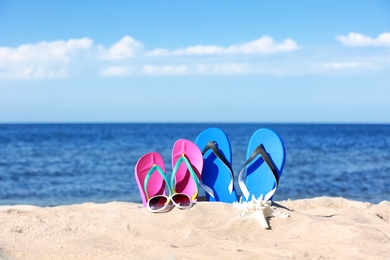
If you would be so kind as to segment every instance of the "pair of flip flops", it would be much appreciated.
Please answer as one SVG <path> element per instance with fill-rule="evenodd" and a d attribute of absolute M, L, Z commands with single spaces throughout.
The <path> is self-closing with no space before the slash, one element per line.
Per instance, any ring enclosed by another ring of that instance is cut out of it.
<path fill-rule="evenodd" d="M 171 210 L 175 206 L 181 209 L 188 209 L 192 207 L 193 203 L 197 202 L 199 184 L 201 177 L 203 165 L 203 159 L 202 154 L 198 147 L 191 141 L 183 139 L 179 139 L 175 143 L 172 150 L 172 170 L 171 181 L 166 175 L 166 170 L 164 161 L 161 155 L 156 152 L 151 152 L 144 155 L 139 159 L 135 167 L 135 177 L 140 193 L 143 204 L 150 212 L 163 212 Z"/>
<path fill-rule="evenodd" d="M 250 139 L 247 150 L 246 156 L 247 160 L 241 170 L 238 176 L 238 183 L 242 193 L 241 201 L 246 201 L 251 200 L 253 196 L 258 199 L 262 194 L 265 200 L 272 200 L 274 194 L 278 186 L 280 177 L 284 167 L 286 153 L 283 142 L 277 133 L 271 130 L 263 128 L 256 131 Z M 204 164 L 200 186 L 205 190 L 207 200 L 212 201 L 217 201 L 230 203 L 238 201 L 238 197 L 234 184 L 234 176 L 232 168 L 232 152 L 230 142 L 225 132 L 218 128 L 209 128 L 200 133 L 194 142 L 202 151 L 204 160 Z"/>

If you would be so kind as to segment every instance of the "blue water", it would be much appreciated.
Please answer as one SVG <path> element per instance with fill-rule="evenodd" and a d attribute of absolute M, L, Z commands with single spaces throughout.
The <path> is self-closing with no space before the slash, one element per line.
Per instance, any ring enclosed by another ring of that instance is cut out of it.
<path fill-rule="evenodd" d="M 390 125 L 294 124 L 14 124 L 0 124 L 0 205 L 29 204 L 43 206 L 89 202 L 103 202 L 118 201 L 141 202 L 134 176 L 134 167 L 138 159 L 144 154 L 151 151 L 160 152 L 165 160 L 168 174 L 171 170 L 170 153 L 176 139 L 184 138 L 194 141 L 197 135 L 203 130 L 209 127 L 219 127 L 225 131 L 230 139 L 233 151 L 233 169 L 237 175 L 245 161 L 246 147 L 252 133 L 262 127 L 270 128 L 279 134 L 285 143 L 287 155 L 285 167 L 280 180 L 280 185 L 274 200 L 297 199 L 324 196 L 333 196 L 375 203 L 390 199 Z"/>

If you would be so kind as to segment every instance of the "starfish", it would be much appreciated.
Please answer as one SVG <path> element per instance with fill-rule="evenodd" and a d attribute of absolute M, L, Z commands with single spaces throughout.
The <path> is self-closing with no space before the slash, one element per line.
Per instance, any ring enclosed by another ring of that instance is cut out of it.
<path fill-rule="evenodd" d="M 263 194 L 257 200 L 252 194 L 252 200 L 246 202 L 242 202 L 242 197 L 239 202 L 234 202 L 233 205 L 234 207 L 245 211 L 235 218 L 254 218 L 258 220 L 263 228 L 268 229 L 270 228 L 266 218 L 272 217 L 285 218 L 289 216 L 288 214 L 281 211 L 274 206 L 272 206 L 272 202 L 267 199 L 263 199 Z"/>

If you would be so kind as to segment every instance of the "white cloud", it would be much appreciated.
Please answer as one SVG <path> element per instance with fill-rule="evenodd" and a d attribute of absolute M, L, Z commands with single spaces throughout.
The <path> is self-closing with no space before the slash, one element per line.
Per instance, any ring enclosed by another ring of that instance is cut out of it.
<path fill-rule="evenodd" d="M 94 44 L 93 40 L 89 38 L 73 39 L 48 42 L 41 42 L 34 44 L 26 44 L 15 47 L 0 47 L 0 78 L 17 79 L 38 79 L 63 78 L 98 72 L 99 76 L 109 77 L 139 75 L 177 75 L 200 74 L 228 74 L 253 73 L 253 69 L 244 62 L 238 62 L 236 59 L 244 56 L 231 54 L 237 54 L 252 55 L 294 51 L 299 48 L 292 39 L 287 39 L 280 43 L 275 42 L 271 37 L 265 36 L 250 42 L 225 47 L 216 45 L 196 45 L 178 49 L 170 50 L 162 48 L 157 48 L 149 52 L 145 50 L 142 43 L 129 36 L 125 36 L 108 48 L 98 44 Z M 166 55 L 170 57 L 169 61 L 165 59 Z M 195 55 L 199 60 L 193 60 Z M 182 57 L 180 61 L 175 57 Z M 218 55 L 217 61 L 213 59 Z"/>
<path fill-rule="evenodd" d="M 265 36 L 249 42 L 227 46 L 211 45 L 196 45 L 170 50 L 162 48 L 157 48 L 151 51 L 145 50 L 143 44 L 127 35 L 111 46 L 107 47 L 95 43 L 89 38 L 74 39 L 21 45 L 17 47 L 0 47 L 0 79 L 51 79 L 76 77 L 80 75 L 85 76 L 118 77 L 143 76 L 222 75 L 271 75 L 278 76 L 293 75 L 350 73 L 376 71 L 386 71 L 390 70 L 389 53 L 379 47 L 376 52 L 370 51 L 365 53 L 363 49 L 353 49 L 343 50 L 342 55 L 325 51 L 316 47 L 308 47 L 299 52 L 292 52 L 300 48 L 293 40 L 287 39 L 282 42 L 275 42 L 271 37 Z M 356 34 L 348 35 L 349 44 L 380 44 L 385 45 L 390 34 L 386 33 L 379 36 L 375 39 Z M 287 52 L 288 54 L 274 56 L 269 54 Z"/>
<path fill-rule="evenodd" d="M 154 56 L 166 56 L 170 55 L 174 56 L 191 55 L 217 55 L 240 54 L 267 54 L 272 53 L 293 51 L 298 49 L 298 45 L 292 39 L 287 39 L 281 43 L 276 43 L 271 37 L 265 36 L 256 40 L 246 43 L 237 45 L 233 45 L 226 47 L 215 45 L 197 45 L 170 51 L 165 49 L 159 48 L 151 51 L 147 53 L 147 55 Z"/>
<path fill-rule="evenodd" d="M 330 63 L 325 63 L 324 66 L 325 68 L 330 69 L 340 70 L 347 69 L 353 69 L 358 68 L 363 66 L 365 64 L 362 64 L 358 62 L 328 62 Z"/>
<path fill-rule="evenodd" d="M 370 46 L 375 46 L 390 47 L 390 33 L 386 32 L 381 34 L 376 38 L 372 38 L 358 33 L 351 32 L 346 36 L 340 35 L 336 36 L 336 39 L 342 43 L 347 46 L 357 46 L 361 47 Z"/>
<path fill-rule="evenodd" d="M 101 71 L 100 75 L 103 76 L 113 77 L 118 76 L 127 76 L 131 74 L 131 70 L 129 67 L 125 66 L 113 66 L 106 68 Z"/>
<path fill-rule="evenodd" d="M 230 48 L 233 53 L 244 53 L 248 54 L 255 53 L 271 53 L 291 51 L 297 50 L 298 48 L 297 44 L 292 40 L 291 39 L 287 39 L 282 43 L 277 43 L 270 37 L 266 36 L 251 42 L 245 44 L 239 45 L 234 45 Z"/>
<path fill-rule="evenodd" d="M 28 44 L 22 45 L 16 48 L 0 47 L 0 65 L 9 64 L 38 63 L 45 63 L 58 62 L 67 63 L 76 52 L 88 49 L 92 46 L 93 42 L 90 38 L 83 38 L 81 39 L 71 39 L 67 41 L 42 42 L 35 44 Z"/>
<path fill-rule="evenodd" d="M 88 38 L 83 38 L 81 39 L 72 39 L 65 41 L 42 42 L 34 44 L 26 44 L 15 48 L 5 47 L 0 47 L 0 77 L 3 78 L 36 79 L 53 78 L 61 78 L 66 77 L 69 63 L 79 55 L 83 55 L 93 45 L 93 41 Z"/>
<path fill-rule="evenodd" d="M 144 65 L 141 70 L 143 74 L 155 76 L 156 75 L 166 76 L 171 75 L 183 75 L 187 74 L 189 68 L 185 65 Z"/>
<path fill-rule="evenodd" d="M 195 71 L 198 74 L 203 74 L 208 75 L 206 74 L 223 75 L 230 75 L 245 74 L 249 73 L 253 71 L 253 69 L 251 65 L 246 63 L 238 63 L 228 62 L 230 63 L 208 64 L 200 64 L 196 66 Z"/>
<path fill-rule="evenodd" d="M 108 60 L 120 60 L 129 59 L 135 57 L 135 56 L 143 51 L 143 44 L 128 36 L 125 36 L 119 41 L 113 45 L 107 50 L 103 50 L 102 58 Z"/>
<path fill-rule="evenodd" d="M 380 71 L 384 71 L 389 69 L 389 63 L 382 62 L 366 61 L 360 60 L 362 61 L 341 61 L 327 62 L 320 64 L 318 64 L 317 69 L 317 73 L 333 74 L 344 73 L 358 73 Z"/>

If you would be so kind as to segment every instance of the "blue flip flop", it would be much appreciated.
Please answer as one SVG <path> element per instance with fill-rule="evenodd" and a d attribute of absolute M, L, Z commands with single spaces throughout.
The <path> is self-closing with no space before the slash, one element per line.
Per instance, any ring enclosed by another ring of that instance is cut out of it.
<path fill-rule="evenodd" d="M 273 196 L 275 193 L 279 184 L 279 180 L 284 167 L 286 154 L 285 147 L 281 138 L 272 130 L 263 128 L 256 131 L 252 136 L 248 145 L 246 156 L 247 160 L 238 176 L 238 183 L 243 194 L 242 201 L 247 201 L 251 200 L 253 196 L 257 199 L 262 195 L 264 200 L 272 200 Z"/>
<path fill-rule="evenodd" d="M 217 201 L 231 203 L 237 201 L 237 195 L 234 186 L 234 178 L 233 171 L 231 166 L 232 162 L 232 154 L 230 142 L 225 132 L 218 128 L 208 128 L 200 133 L 194 142 L 199 148 L 202 151 L 204 162 L 200 186 L 205 190 L 207 201 Z"/>

